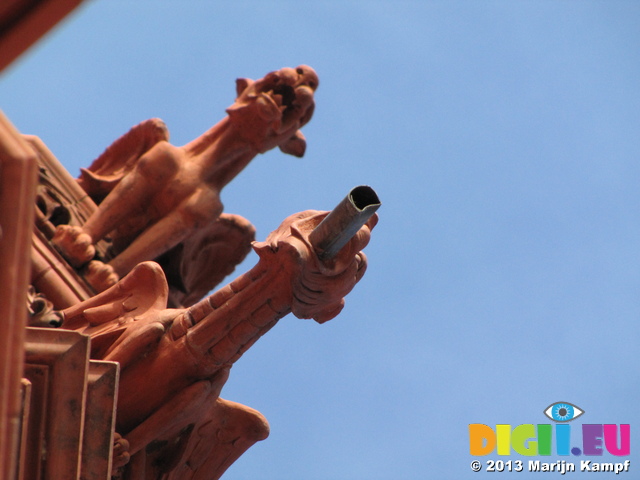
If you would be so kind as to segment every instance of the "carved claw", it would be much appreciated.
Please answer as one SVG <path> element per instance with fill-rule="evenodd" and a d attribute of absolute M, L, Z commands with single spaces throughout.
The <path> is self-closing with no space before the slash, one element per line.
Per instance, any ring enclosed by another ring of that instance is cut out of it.
<path fill-rule="evenodd" d="M 86 266 L 84 277 L 87 282 L 98 292 L 104 291 L 116 284 L 119 280 L 119 276 L 111 266 L 102 262 L 97 260 L 93 260 Z"/>
<path fill-rule="evenodd" d="M 81 227 L 69 225 L 59 225 L 56 229 L 54 236 L 51 241 L 61 253 L 74 267 L 79 268 L 91 260 L 95 254 L 95 248 L 93 245 L 91 237 L 83 231 Z"/>
<path fill-rule="evenodd" d="M 113 470 L 122 467 L 128 463 L 130 459 L 129 446 L 129 442 L 118 433 L 116 432 L 114 435 L 113 453 L 112 462 L 112 466 Z"/>

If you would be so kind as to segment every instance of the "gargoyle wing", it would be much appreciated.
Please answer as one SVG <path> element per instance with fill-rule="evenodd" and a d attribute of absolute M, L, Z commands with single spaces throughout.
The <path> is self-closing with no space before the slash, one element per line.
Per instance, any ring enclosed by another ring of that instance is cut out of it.
<path fill-rule="evenodd" d="M 124 175 L 133 169 L 138 159 L 155 144 L 161 141 L 168 141 L 169 133 L 163 121 L 157 118 L 153 118 L 142 122 L 132 128 L 113 143 L 94 161 L 88 169 L 81 168 L 81 174 L 77 182 L 98 205 L 113 188 L 117 185 Z"/>
<path fill-rule="evenodd" d="M 165 310 L 168 297 L 168 289 L 163 271 L 156 262 L 144 262 L 139 264 L 126 276 L 118 283 L 101 293 L 85 301 L 68 308 L 62 311 L 63 319 L 62 327 L 90 335 L 92 339 L 92 358 L 105 359 L 105 354 L 120 338 L 128 328 L 130 324 L 144 318 L 149 317 L 149 313 Z M 145 334 L 139 337 L 141 341 L 153 341 L 157 335 L 151 325 Z"/>
<path fill-rule="evenodd" d="M 176 466 L 166 478 L 170 480 L 214 480 L 220 478 L 227 469 L 247 450 L 255 443 L 265 439 L 269 433 L 269 426 L 264 416 L 257 411 L 241 404 L 218 398 L 212 403 L 207 415 L 202 418 L 194 428 L 184 451 L 183 458 L 180 464 Z"/>
<path fill-rule="evenodd" d="M 179 393 L 126 436 L 131 446 L 131 463 L 124 468 L 130 474 L 124 478 L 135 480 L 214 480 L 220 478 L 230 465 L 255 443 L 266 438 L 269 433 L 269 427 L 265 417 L 255 410 L 240 404 L 219 398 L 219 391 L 228 376 L 228 368 L 217 380 L 197 382 Z"/>
<path fill-rule="evenodd" d="M 241 216 L 229 214 L 221 214 L 219 218 L 207 227 L 201 229 L 188 238 L 178 246 L 157 259 L 167 276 L 171 305 L 177 307 L 188 307 L 196 303 L 212 290 L 227 276 L 232 273 L 238 264 L 244 259 L 251 249 L 251 244 L 255 237 L 255 229 L 251 223 Z"/>

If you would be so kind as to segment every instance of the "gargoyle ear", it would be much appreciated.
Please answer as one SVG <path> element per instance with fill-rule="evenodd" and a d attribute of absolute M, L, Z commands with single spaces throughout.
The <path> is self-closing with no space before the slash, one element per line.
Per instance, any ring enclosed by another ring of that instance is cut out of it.
<path fill-rule="evenodd" d="M 237 79 L 236 80 L 236 93 L 238 97 L 241 95 L 244 90 L 254 82 L 253 80 L 246 78 L 239 78 Z"/>
<path fill-rule="evenodd" d="M 279 145 L 280 150 L 284 153 L 292 155 L 298 157 L 303 157 L 306 150 L 306 141 L 305 137 L 301 131 L 297 130 L 291 137 Z"/>

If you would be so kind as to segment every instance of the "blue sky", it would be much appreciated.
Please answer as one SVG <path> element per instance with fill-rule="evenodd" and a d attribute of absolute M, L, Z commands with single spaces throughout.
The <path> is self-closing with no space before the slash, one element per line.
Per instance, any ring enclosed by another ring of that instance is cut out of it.
<path fill-rule="evenodd" d="M 306 209 L 331 209 L 355 184 L 373 185 L 384 203 L 367 252 L 370 267 L 339 317 L 324 325 L 287 317 L 236 364 L 222 396 L 260 410 L 271 421 L 271 437 L 253 447 L 227 472 L 226 479 L 469 479 L 487 476 L 470 470 L 468 424 L 551 424 L 541 412 L 554 401 L 569 401 L 587 412 L 576 423 L 631 423 L 632 439 L 640 426 L 637 348 L 640 338 L 640 86 L 640 3 L 632 1 L 268 1 L 208 2 L 96 0 L 88 3 L 0 77 L 0 107 L 22 133 L 39 135 L 74 176 L 128 128 L 145 119 L 159 116 L 168 124 L 173 144 L 184 145 L 221 119 L 234 97 L 236 77 L 256 78 L 282 66 L 312 65 L 320 76 L 314 119 L 304 129 L 309 145 L 304 160 L 273 151 L 257 158 L 222 193 L 225 210 L 251 219 L 261 240 L 289 214 Z M 638 469 L 636 447 L 632 442 L 632 471 Z M 237 272 L 246 271 L 257 259 L 253 255 Z"/>

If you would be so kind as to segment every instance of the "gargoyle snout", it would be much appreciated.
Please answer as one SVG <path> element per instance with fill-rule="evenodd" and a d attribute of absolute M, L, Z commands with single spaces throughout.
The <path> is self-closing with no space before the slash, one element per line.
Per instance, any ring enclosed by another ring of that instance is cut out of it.
<path fill-rule="evenodd" d="M 319 79 L 317 73 L 310 67 L 305 65 L 301 65 L 295 68 L 286 67 L 272 73 L 274 76 L 273 81 L 276 77 L 278 82 L 293 87 L 294 89 L 301 86 L 308 86 L 312 91 L 316 90 L 319 84 Z M 265 76 L 265 80 L 269 79 Z"/>
<path fill-rule="evenodd" d="M 315 92 L 319 85 L 319 79 L 314 69 L 310 67 L 305 65 L 301 65 L 296 68 L 296 72 L 298 75 L 298 81 L 297 85 L 304 85 L 308 86 Z"/>

